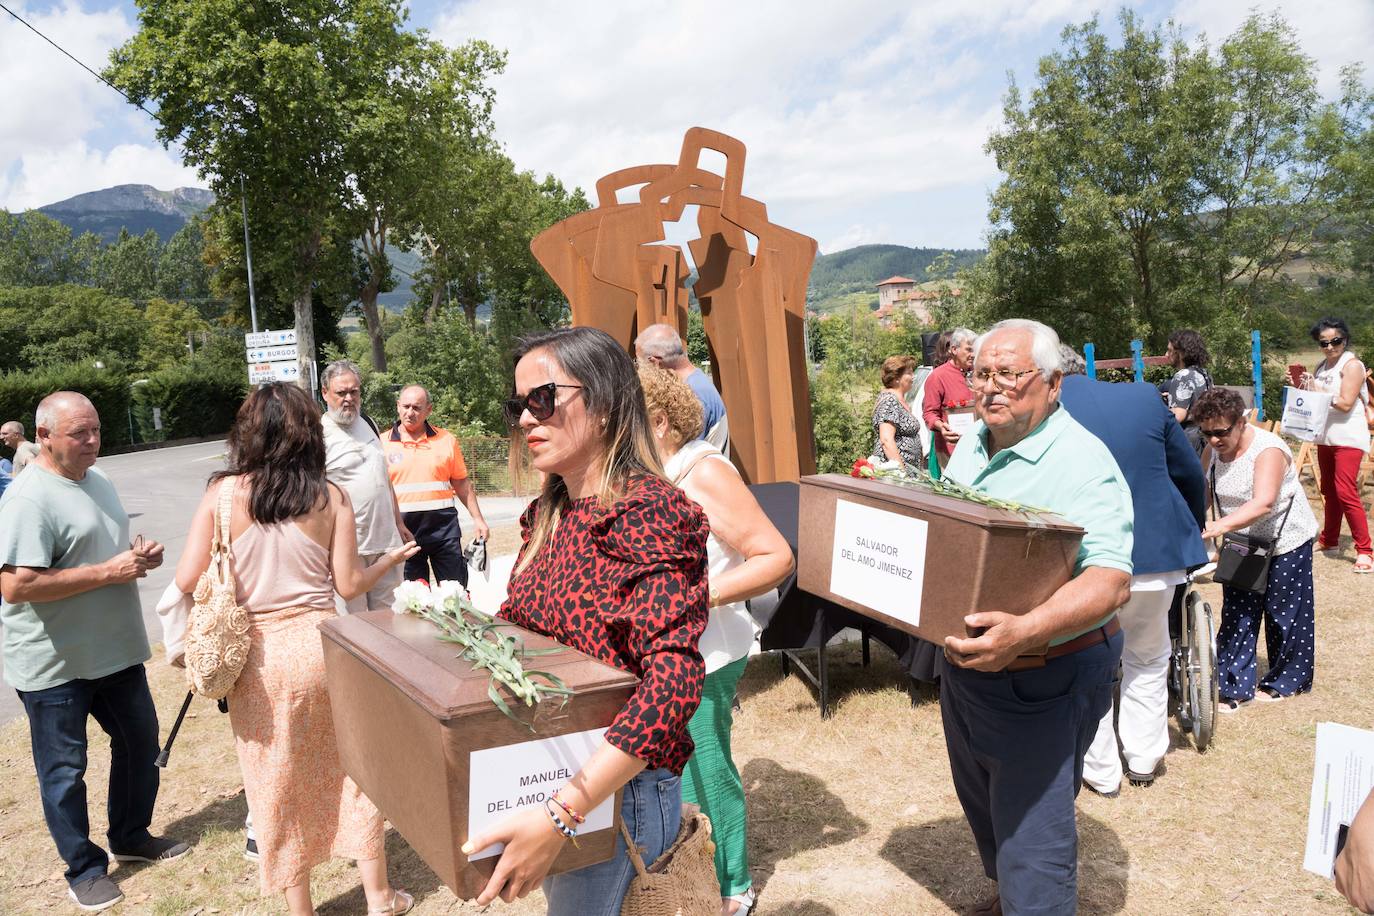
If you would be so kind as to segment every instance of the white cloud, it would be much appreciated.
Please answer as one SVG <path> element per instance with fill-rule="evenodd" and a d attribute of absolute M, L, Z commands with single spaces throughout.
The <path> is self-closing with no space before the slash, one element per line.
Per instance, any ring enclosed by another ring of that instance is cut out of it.
<path fill-rule="evenodd" d="M 1319 69 L 1319 88 L 1324 97 L 1333 98 L 1339 93 L 1340 67 L 1359 62 L 1374 64 L 1369 58 L 1374 42 L 1374 3 L 1369 0 L 1212 0 L 1202 3 L 1191 0 L 1178 0 L 1170 15 L 1186 29 L 1206 33 L 1209 42 L 1214 48 L 1232 34 L 1253 11 L 1265 15 L 1277 12 L 1294 30 L 1304 53 L 1315 60 Z M 1367 68 L 1365 75 L 1366 83 L 1372 75 Z"/>
<path fill-rule="evenodd" d="M 853 224 L 844 229 L 835 236 L 825 240 L 820 245 L 820 254 L 832 253 L 865 244 L 882 243 L 891 243 L 893 239 L 892 231 L 886 223 L 878 225 Z"/>
<path fill-rule="evenodd" d="M 17 210 L 55 202 L 75 194 L 121 183 L 148 183 L 164 188 L 197 183 L 194 171 L 181 166 L 178 157 L 157 145 L 153 120 L 24 26 L 5 14 L 0 20 L 0 127 L 0 207 Z M 102 69 L 111 49 L 134 34 L 134 25 L 120 9 L 86 10 L 68 0 L 62 6 L 36 11 L 17 5 L 16 12 L 94 70 Z"/>
<path fill-rule="evenodd" d="M 14 211 L 47 205 L 81 193 L 121 184 L 148 184 L 161 189 L 201 185 L 195 171 L 182 165 L 177 157 L 156 145 L 121 144 L 107 151 L 92 149 L 84 141 L 78 140 L 58 147 L 50 146 L 20 158 L 13 177 L 6 179 L 0 175 L 0 200 L 6 208 Z"/>
<path fill-rule="evenodd" d="M 676 160 L 684 129 L 700 124 L 744 140 L 749 150 L 744 192 L 768 203 L 775 220 L 807 232 L 809 227 L 787 223 L 787 215 L 821 199 L 860 202 L 893 195 L 988 181 L 996 167 L 982 149 L 990 129 L 1001 120 L 998 100 L 968 90 L 976 80 L 993 81 L 1000 88 L 1005 58 L 996 53 L 1005 33 L 1036 29 L 1067 16 L 1086 17 L 1093 7 L 1088 0 L 997 0 L 980 4 L 873 0 L 803 5 L 776 0 L 748 3 L 615 2 L 591 6 L 548 0 L 513 4 L 499 0 L 468 0 L 438 20 L 434 33 L 452 44 L 477 36 L 509 50 L 508 71 L 496 80 L 498 132 L 518 164 L 590 188 L 601 174 L 632 164 Z M 836 239 L 850 235 L 842 221 L 818 228 Z M 979 36 L 979 48 L 966 46 L 971 36 Z"/>

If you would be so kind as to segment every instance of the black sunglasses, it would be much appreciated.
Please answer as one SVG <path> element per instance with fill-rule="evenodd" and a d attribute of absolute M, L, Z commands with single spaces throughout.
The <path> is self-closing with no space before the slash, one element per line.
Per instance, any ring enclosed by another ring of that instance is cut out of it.
<path fill-rule="evenodd" d="M 1318 346 L 1323 349 L 1333 348 L 1342 345 L 1345 341 L 1345 339 L 1341 337 L 1336 337 L 1323 341 L 1318 341 Z"/>
<path fill-rule="evenodd" d="M 1241 421 L 1237 420 L 1227 427 L 1222 429 L 1207 429 L 1199 427 L 1199 431 L 1202 436 L 1206 438 L 1223 438 L 1229 434 Z"/>
<path fill-rule="evenodd" d="M 534 418 L 539 421 L 547 420 L 554 413 L 556 406 L 556 389 L 561 388 L 580 389 L 584 386 L 561 384 L 550 382 L 530 389 L 526 395 L 509 398 L 504 402 L 503 409 L 508 424 L 512 427 L 518 426 L 523 412 L 527 409 Z"/>

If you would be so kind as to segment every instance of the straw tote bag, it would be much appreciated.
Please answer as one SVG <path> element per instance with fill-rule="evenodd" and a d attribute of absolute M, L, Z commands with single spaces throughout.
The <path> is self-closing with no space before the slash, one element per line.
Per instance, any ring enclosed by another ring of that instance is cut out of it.
<path fill-rule="evenodd" d="M 235 582 L 231 568 L 230 537 L 230 519 L 235 478 L 225 478 L 220 485 L 211 548 L 210 563 L 196 585 L 185 645 L 185 663 L 189 685 L 193 692 L 212 699 L 223 699 L 232 689 L 245 664 L 250 644 L 248 612 L 237 604 Z"/>
<path fill-rule="evenodd" d="M 621 916 L 717 916 L 721 907 L 721 895 L 714 862 L 715 845 L 711 838 L 711 822 L 696 805 L 683 803 L 680 829 L 672 845 L 651 865 L 646 867 L 641 855 L 622 819 L 616 818 L 636 873 L 622 903 Z"/>

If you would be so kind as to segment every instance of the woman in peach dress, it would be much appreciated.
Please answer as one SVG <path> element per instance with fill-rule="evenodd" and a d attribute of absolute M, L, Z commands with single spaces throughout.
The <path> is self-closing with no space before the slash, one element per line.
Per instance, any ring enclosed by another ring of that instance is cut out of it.
<path fill-rule="evenodd" d="M 412 896 L 391 887 L 387 879 L 381 813 L 343 772 L 339 759 L 325 678 L 319 623 L 334 616 L 334 591 L 348 598 L 368 591 L 382 574 L 417 550 L 413 541 L 363 568 L 357 554 L 353 513 L 347 496 L 324 478 L 325 453 L 319 412 L 305 392 L 293 385 L 271 384 L 254 391 L 241 407 L 229 437 L 229 469 L 216 474 L 195 515 L 176 576 L 179 587 L 189 594 L 208 565 L 220 482 L 232 489 L 230 567 L 236 580 L 237 600 L 250 614 L 251 649 L 243 671 L 228 698 L 231 723 L 257 839 L 262 893 L 283 893 L 292 916 L 313 914 L 309 878 L 311 868 L 333 856 L 357 859 L 370 914 L 401 914 L 413 907 Z"/>

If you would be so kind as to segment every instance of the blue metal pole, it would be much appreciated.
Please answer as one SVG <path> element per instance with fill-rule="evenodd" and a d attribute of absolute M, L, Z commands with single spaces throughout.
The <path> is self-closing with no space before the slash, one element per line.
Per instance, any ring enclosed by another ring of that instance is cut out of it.
<path fill-rule="evenodd" d="M 1135 339 L 1130 342 L 1134 367 L 1134 380 L 1138 383 L 1144 382 L 1143 342 L 1139 339 Z"/>
<path fill-rule="evenodd" d="M 1095 356 L 1095 345 L 1090 342 L 1084 344 L 1084 354 L 1086 366 L 1086 375 L 1092 379 L 1096 379 Z"/>
<path fill-rule="evenodd" d="M 1252 373 L 1254 392 L 1254 399 L 1257 412 L 1256 418 L 1260 421 L 1264 421 L 1263 400 L 1263 386 L 1260 331 L 1252 329 L 1251 336 L 1252 350 L 1251 354 L 1252 362 Z"/>

